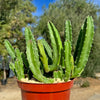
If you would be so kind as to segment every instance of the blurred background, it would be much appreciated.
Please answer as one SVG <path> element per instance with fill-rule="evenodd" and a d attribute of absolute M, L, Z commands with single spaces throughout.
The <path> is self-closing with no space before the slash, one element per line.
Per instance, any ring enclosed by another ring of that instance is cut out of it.
<path fill-rule="evenodd" d="M 6 39 L 10 41 L 14 48 L 18 47 L 22 52 L 25 52 L 25 44 L 24 31 L 26 26 L 30 27 L 36 39 L 41 36 L 46 39 L 50 42 L 48 33 L 47 23 L 48 21 L 52 21 L 54 23 L 58 30 L 61 36 L 63 42 L 64 32 L 64 24 L 66 20 L 71 20 L 73 31 L 73 49 L 72 53 L 74 52 L 77 39 L 81 26 L 87 16 L 90 15 L 92 16 L 94 20 L 95 30 L 95 34 L 93 43 L 92 48 L 88 62 L 85 68 L 85 70 L 82 74 L 82 77 L 95 77 L 95 73 L 99 73 L 100 71 L 100 0 L 0 0 L 0 79 L 12 77 L 14 76 L 13 72 L 9 69 L 9 63 L 11 59 L 7 52 L 5 47 L 4 44 L 4 40 Z"/>

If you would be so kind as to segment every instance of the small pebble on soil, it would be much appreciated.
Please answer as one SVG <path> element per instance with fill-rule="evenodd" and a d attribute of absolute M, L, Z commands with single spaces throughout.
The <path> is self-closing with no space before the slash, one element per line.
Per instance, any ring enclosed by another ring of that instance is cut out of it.
<path fill-rule="evenodd" d="M 32 79 L 33 80 L 28 80 L 28 78 L 22 78 L 21 81 L 29 83 L 36 83 L 40 84 L 43 83 L 36 80 Z M 59 79 L 61 78 L 56 78 L 55 80 L 54 78 L 54 83 L 62 83 L 66 81 Z M 69 81 L 70 81 L 70 80 L 69 79 Z"/>

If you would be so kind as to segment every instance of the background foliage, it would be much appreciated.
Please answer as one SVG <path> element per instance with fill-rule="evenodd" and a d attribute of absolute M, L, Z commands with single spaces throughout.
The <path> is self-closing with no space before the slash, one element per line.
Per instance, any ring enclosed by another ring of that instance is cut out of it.
<path fill-rule="evenodd" d="M 34 33 L 41 35 L 42 35 L 46 38 L 48 39 L 48 34 L 47 23 L 49 20 L 53 22 L 59 31 L 59 32 L 61 36 L 63 41 L 64 33 L 64 26 L 65 20 L 71 20 L 72 24 L 73 32 L 73 52 L 74 52 L 77 39 L 80 29 L 81 26 L 85 18 L 89 15 L 93 16 L 95 27 L 95 35 L 94 39 L 93 48 L 92 48 L 88 63 L 85 69 L 85 70 L 82 75 L 85 76 L 94 76 L 94 73 L 97 68 L 97 66 L 100 72 L 100 68 L 98 66 L 100 65 L 99 63 L 100 55 L 100 38 L 99 40 L 100 32 L 100 20 L 99 13 L 100 9 L 98 5 L 95 5 L 92 1 L 92 0 L 88 1 L 90 0 L 56 0 L 56 2 L 52 4 L 50 4 L 48 9 L 44 8 L 44 13 L 40 18 L 39 23 L 38 21 L 37 27 L 35 27 Z"/>
<path fill-rule="evenodd" d="M 8 39 L 14 46 L 14 47 L 18 46 L 23 52 L 24 50 L 24 44 L 25 46 L 24 40 L 24 36 L 22 32 L 22 28 L 27 26 L 27 24 L 31 24 L 35 22 L 35 18 L 36 17 L 32 16 L 32 11 L 33 13 L 36 9 L 36 7 L 34 7 L 34 6 L 31 2 L 31 0 L 0 0 L 0 55 L 5 56 L 7 55 L 7 53 L 4 46 L 4 43 L 3 43 L 5 39 Z"/>

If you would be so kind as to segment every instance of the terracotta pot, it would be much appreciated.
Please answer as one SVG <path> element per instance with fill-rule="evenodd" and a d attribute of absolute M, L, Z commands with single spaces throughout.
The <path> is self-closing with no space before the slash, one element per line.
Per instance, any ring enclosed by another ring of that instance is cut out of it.
<path fill-rule="evenodd" d="M 19 81 L 18 80 L 18 85 L 21 89 L 22 96 L 22 100 L 70 100 L 70 90 L 73 85 L 73 80 L 71 80 L 71 81 L 63 83 L 59 83 L 47 84 L 42 84 L 28 83 L 23 82 Z"/>

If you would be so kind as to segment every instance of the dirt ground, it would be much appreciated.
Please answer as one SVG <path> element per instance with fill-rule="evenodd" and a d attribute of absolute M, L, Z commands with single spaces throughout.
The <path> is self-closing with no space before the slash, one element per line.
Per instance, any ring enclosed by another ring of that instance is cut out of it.
<path fill-rule="evenodd" d="M 100 94 L 100 81 L 99 79 L 87 78 L 82 79 L 84 78 L 79 78 L 75 80 L 73 88 L 71 90 L 71 97 L 70 95 L 71 99 L 72 100 L 90 100 L 89 98 L 94 95 L 96 94 Z M 8 82 L 6 86 L 2 86 L 0 82 L 0 100 L 21 100 L 21 95 L 20 90 L 17 85 L 16 79 L 14 78 L 10 78 L 9 77 Z M 90 86 L 86 88 L 81 88 L 80 85 L 84 83 L 86 80 L 90 83 Z"/>

